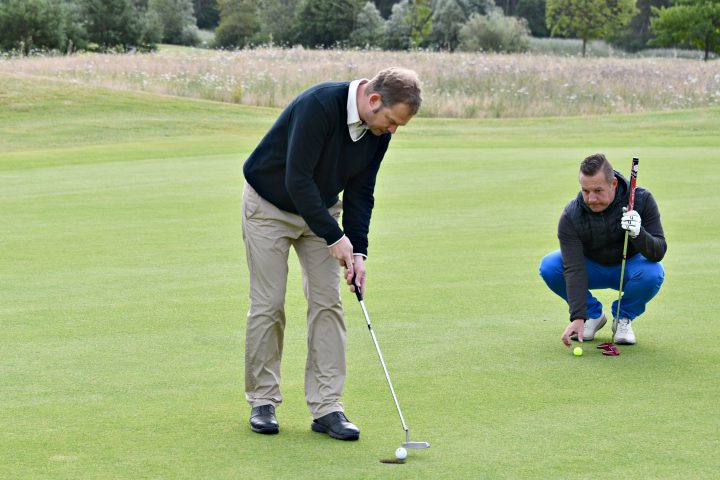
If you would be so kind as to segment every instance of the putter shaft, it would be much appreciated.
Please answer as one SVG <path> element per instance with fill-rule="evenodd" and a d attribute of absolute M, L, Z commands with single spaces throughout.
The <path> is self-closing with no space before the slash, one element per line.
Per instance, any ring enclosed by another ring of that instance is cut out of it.
<path fill-rule="evenodd" d="M 365 319 L 384 372 L 388 384 L 398 413 L 404 430 L 406 435 L 406 441 L 401 443 L 404 448 L 421 449 L 427 448 L 431 445 L 427 442 L 410 442 L 409 431 L 403 415 L 393 386 L 386 365 L 370 320 L 370 318 L 364 302 L 363 296 L 355 281 L 354 277 L 352 282 L 355 289 L 355 293 L 364 315 Z"/>

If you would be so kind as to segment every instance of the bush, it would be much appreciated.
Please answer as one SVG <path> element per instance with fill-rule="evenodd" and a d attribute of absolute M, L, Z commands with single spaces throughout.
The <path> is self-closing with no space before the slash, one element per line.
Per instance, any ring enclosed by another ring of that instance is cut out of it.
<path fill-rule="evenodd" d="M 452 51 L 458 47 L 459 41 L 459 32 L 463 24 L 467 18 L 462 8 L 456 0 L 438 0 L 436 8 L 432 20 L 432 26 L 429 40 L 432 45 L 440 49 Z"/>
<path fill-rule="evenodd" d="M 2 0 L 0 4 L 0 49 L 7 50 L 15 50 L 27 55 L 31 50 L 65 50 L 70 42 L 76 45 L 82 36 L 82 30 L 69 28 L 74 24 L 70 17 L 70 11 L 60 2 L 56 0 Z"/>
<path fill-rule="evenodd" d="M 506 17 L 498 10 L 494 10 L 485 15 L 473 14 L 465 25 L 460 29 L 459 36 L 460 41 L 459 50 L 466 51 L 487 51 L 507 53 L 524 52 L 529 49 L 529 31 L 526 20 L 513 17 Z"/>
<path fill-rule="evenodd" d="M 362 10 L 363 4 L 361 0 L 305 0 L 299 4 L 297 15 L 297 39 L 300 44 L 308 48 L 325 47 L 333 47 L 347 43 L 354 26 L 357 15 Z"/>
<path fill-rule="evenodd" d="M 406 23 L 405 19 L 409 11 L 409 0 L 403 0 L 392 6 L 392 12 L 384 26 L 383 48 L 390 50 L 404 50 L 410 48 L 411 40 L 411 26 Z"/>
<path fill-rule="evenodd" d="M 82 18 L 88 34 L 88 41 L 96 45 L 96 50 L 105 51 L 152 50 L 159 39 L 157 27 L 157 17 L 143 9 L 135 7 L 131 0 L 82 0 Z"/>
<path fill-rule="evenodd" d="M 385 22 L 376 6 L 371 2 L 367 2 L 363 8 L 359 13 L 356 20 L 356 27 L 350 35 L 350 46 L 363 48 L 368 47 L 377 47 L 381 46 L 383 41 L 384 27 Z"/>
<path fill-rule="evenodd" d="M 258 0 L 257 15 L 257 19 L 259 26 L 259 30 L 255 38 L 255 44 L 273 44 L 283 46 L 292 46 L 296 40 L 297 36 L 297 27 L 296 23 L 297 13 L 302 0 Z"/>
<path fill-rule="evenodd" d="M 221 20 L 219 25 L 215 32 L 215 46 L 226 48 L 243 48 L 250 45 L 253 38 L 259 30 L 259 26 L 255 12 L 257 7 L 255 0 L 221 0 L 220 6 L 221 12 Z"/>
<path fill-rule="evenodd" d="M 191 0 L 149 0 L 150 11 L 155 13 L 159 19 L 162 30 L 162 41 L 172 44 L 194 46 L 200 42 L 199 31 L 196 25 L 196 20 L 193 9 L 193 5 Z"/>

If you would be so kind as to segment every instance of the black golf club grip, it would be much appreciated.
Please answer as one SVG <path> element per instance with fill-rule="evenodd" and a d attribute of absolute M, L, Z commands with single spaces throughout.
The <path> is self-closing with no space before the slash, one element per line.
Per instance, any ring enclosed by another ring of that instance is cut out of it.
<path fill-rule="evenodd" d="M 355 289 L 355 293 L 358 300 L 359 301 L 363 301 L 363 296 L 356 282 L 356 278 L 357 277 L 353 276 L 352 283 Z"/>

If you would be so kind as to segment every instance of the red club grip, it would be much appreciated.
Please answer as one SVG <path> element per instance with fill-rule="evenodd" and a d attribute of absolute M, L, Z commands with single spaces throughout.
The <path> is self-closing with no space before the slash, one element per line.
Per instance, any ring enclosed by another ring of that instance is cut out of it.
<path fill-rule="evenodd" d="M 630 192 L 628 210 L 633 210 L 635 195 L 636 184 L 638 168 L 639 161 L 639 157 L 634 157 L 632 161 L 631 173 L 630 186 Z"/>

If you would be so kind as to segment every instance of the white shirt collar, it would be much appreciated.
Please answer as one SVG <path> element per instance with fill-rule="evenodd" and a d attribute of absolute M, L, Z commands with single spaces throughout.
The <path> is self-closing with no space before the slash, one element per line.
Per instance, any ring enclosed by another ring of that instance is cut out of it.
<path fill-rule="evenodd" d="M 357 106 L 357 92 L 359 85 L 367 79 L 359 79 L 351 82 L 349 88 L 347 106 L 347 123 L 351 139 L 355 142 L 359 141 L 367 131 L 367 127 L 363 123 L 359 116 L 359 112 Z"/>

